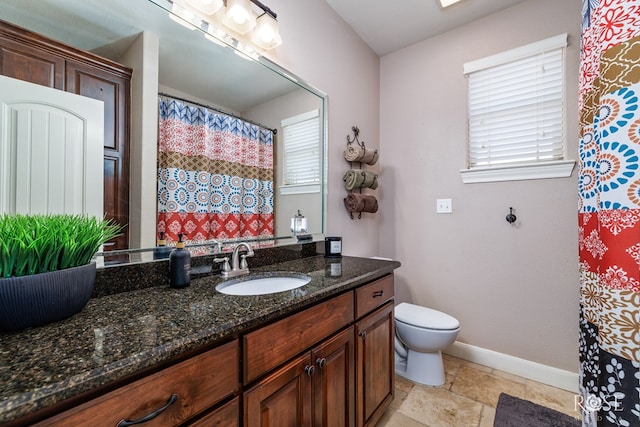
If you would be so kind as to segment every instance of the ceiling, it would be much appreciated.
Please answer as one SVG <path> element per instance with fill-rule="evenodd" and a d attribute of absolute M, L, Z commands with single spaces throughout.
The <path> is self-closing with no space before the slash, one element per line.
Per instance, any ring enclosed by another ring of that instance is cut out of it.
<path fill-rule="evenodd" d="M 240 58 L 228 49 L 216 48 L 196 32 L 190 31 L 170 20 L 166 11 L 147 1 L 117 0 L 0 0 L 0 17 L 65 43 L 111 58 L 119 58 L 141 31 L 148 30 L 160 36 L 160 82 L 168 87 L 177 88 L 188 94 L 197 94 L 202 99 L 215 99 L 217 104 L 236 112 L 246 111 L 251 106 L 296 88 L 296 85 L 266 68 Z M 520 0 L 464 0 L 443 10 L 437 0 L 326 0 L 329 5 L 350 25 L 377 54 L 381 56 L 524 1 Z M 152 0 L 157 3 L 169 4 L 168 0 Z M 190 79 L 184 80 L 185 70 L 189 73 Z"/>
<path fill-rule="evenodd" d="M 526 0 L 462 0 L 458 3 L 444 9 L 440 5 L 439 0 L 325 0 L 380 57 L 415 43 L 448 31 Z"/>

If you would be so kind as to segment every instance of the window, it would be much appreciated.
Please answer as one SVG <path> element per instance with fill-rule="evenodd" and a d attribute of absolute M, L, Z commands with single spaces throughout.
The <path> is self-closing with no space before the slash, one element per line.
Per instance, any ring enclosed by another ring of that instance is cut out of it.
<path fill-rule="evenodd" d="M 574 165 L 574 161 L 566 161 L 564 110 L 564 49 L 567 44 L 567 35 L 564 34 L 465 64 L 464 71 L 468 81 L 468 169 L 461 171 L 464 182 L 481 182 L 570 176 Z"/>
<path fill-rule="evenodd" d="M 320 131 L 319 110 L 315 110 L 286 119 L 282 121 L 284 154 L 283 161 L 283 184 L 280 188 L 281 194 L 311 193 L 320 191 Z"/>

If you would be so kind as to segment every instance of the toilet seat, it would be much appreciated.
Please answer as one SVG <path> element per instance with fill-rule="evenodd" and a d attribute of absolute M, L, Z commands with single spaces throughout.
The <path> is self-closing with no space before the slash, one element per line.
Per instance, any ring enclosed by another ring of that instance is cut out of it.
<path fill-rule="evenodd" d="M 407 303 L 399 303 L 395 308 L 395 320 L 414 326 L 426 329 L 439 330 L 454 330 L 460 327 L 459 321 L 455 318 L 445 313 L 429 308 Z"/>

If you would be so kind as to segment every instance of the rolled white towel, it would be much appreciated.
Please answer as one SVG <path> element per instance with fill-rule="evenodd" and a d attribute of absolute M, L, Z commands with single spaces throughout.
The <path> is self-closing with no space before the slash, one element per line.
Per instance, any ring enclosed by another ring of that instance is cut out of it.
<path fill-rule="evenodd" d="M 365 149 L 365 154 L 361 157 L 360 161 L 366 164 L 371 165 L 375 165 L 379 157 L 378 153 L 378 149 L 374 150 Z"/>
<path fill-rule="evenodd" d="M 347 161 L 352 162 L 356 162 L 360 161 L 365 154 L 365 149 L 360 146 L 361 145 L 355 144 L 348 144 L 346 149 L 344 151 L 344 157 Z"/>

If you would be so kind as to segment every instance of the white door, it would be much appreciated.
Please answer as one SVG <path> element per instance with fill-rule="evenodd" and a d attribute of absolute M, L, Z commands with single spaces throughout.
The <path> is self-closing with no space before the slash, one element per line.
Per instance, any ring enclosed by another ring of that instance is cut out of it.
<path fill-rule="evenodd" d="M 0 213 L 16 213 L 29 214 L 52 213 L 84 214 L 103 218 L 103 137 L 104 105 L 101 101 L 7 77 L 0 76 Z"/>

